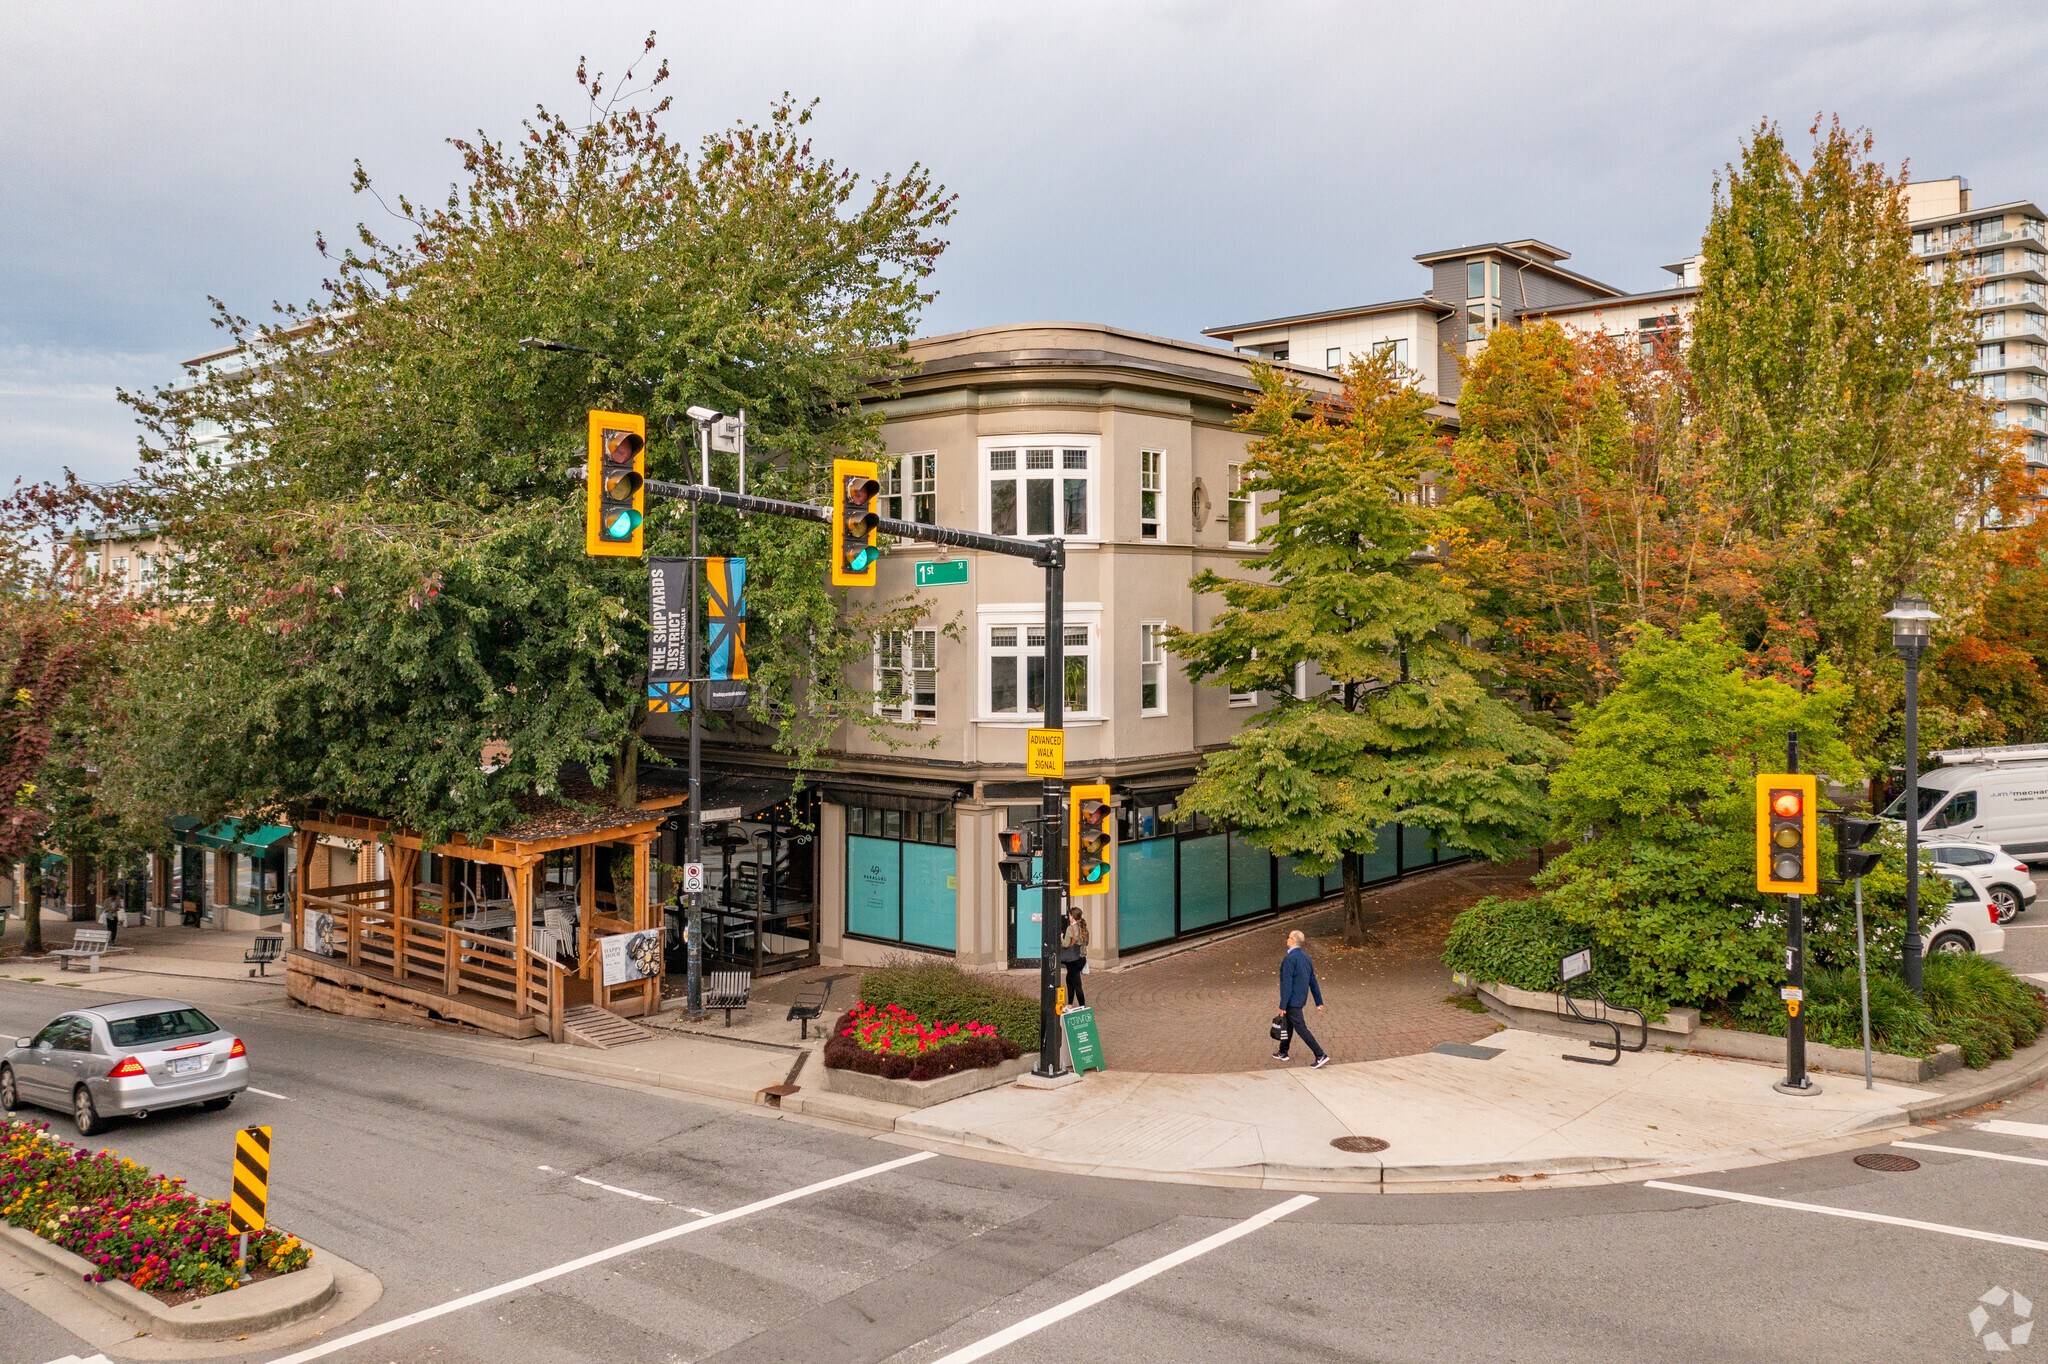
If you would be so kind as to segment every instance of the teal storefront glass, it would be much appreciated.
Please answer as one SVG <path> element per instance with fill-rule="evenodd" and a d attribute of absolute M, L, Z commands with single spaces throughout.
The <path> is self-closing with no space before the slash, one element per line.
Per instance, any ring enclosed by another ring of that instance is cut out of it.
<path fill-rule="evenodd" d="M 1225 922 L 1229 912 L 1229 884 L 1225 834 L 1219 833 L 1180 840 L 1181 879 L 1180 932 Z"/>
<path fill-rule="evenodd" d="M 1433 865 L 1437 860 L 1436 839 L 1428 829 L 1404 824 L 1400 826 L 1402 845 L 1402 870 L 1412 870 Z"/>
<path fill-rule="evenodd" d="M 956 893 L 957 853 L 954 847 L 907 843 L 902 844 L 902 941 L 950 951 L 956 949 Z"/>
<path fill-rule="evenodd" d="M 1175 838 L 1167 837 L 1139 841 L 1118 849 L 1116 874 L 1119 945 L 1124 950 L 1175 937 Z"/>
<path fill-rule="evenodd" d="M 1270 912 L 1274 907 L 1272 889 L 1273 858 L 1271 854 L 1231 832 L 1228 837 L 1230 893 L 1229 913 L 1232 919 Z"/>
<path fill-rule="evenodd" d="M 1361 854 L 1359 873 L 1361 884 L 1394 878 L 1399 872 L 1399 825 L 1382 825 L 1374 834 L 1375 846 L 1373 852 Z"/>
<path fill-rule="evenodd" d="M 1291 856 L 1279 858 L 1279 907 L 1286 908 L 1315 901 L 1324 894 L 1322 886 L 1323 878 L 1305 875 L 1299 871 L 1300 859 Z M 1338 886 L 1341 890 L 1341 867 L 1336 872 Z"/>
<path fill-rule="evenodd" d="M 849 836 L 848 845 L 847 898 L 847 932 L 868 936 L 893 939 L 900 937 L 901 879 L 901 842 L 894 840 Z"/>

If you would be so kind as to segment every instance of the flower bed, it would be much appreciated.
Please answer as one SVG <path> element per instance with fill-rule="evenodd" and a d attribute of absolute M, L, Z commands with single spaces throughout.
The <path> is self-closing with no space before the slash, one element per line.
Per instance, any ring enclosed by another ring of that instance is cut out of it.
<path fill-rule="evenodd" d="M 232 1289 L 238 1285 L 238 1235 L 228 1230 L 227 1205 L 186 1193 L 182 1180 L 160 1176 L 117 1153 L 77 1149 L 49 1134 L 44 1125 L 0 1117 L 0 1217 L 98 1265 L 100 1280 L 120 1279 L 171 1304 Z M 271 1227 L 251 1237 L 249 1267 L 252 1278 L 265 1278 L 306 1268 L 312 1253 L 296 1238 Z"/>
<path fill-rule="evenodd" d="M 1021 1047 L 1000 1035 L 993 1026 L 977 1022 L 927 1023 L 900 1006 L 858 1003 L 839 1019 L 823 1052 L 827 1068 L 852 1070 L 891 1079 L 930 1080 L 962 1070 L 993 1066 L 1022 1055 Z"/>

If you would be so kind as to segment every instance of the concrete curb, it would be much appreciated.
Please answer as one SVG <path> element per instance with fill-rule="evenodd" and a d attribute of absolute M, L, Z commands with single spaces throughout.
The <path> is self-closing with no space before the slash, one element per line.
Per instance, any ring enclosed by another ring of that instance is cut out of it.
<path fill-rule="evenodd" d="M 921 1109 L 1009 1083 L 1036 1066 L 1039 1052 L 1033 1051 L 994 1066 L 959 1071 L 927 1081 L 896 1080 L 847 1069 L 820 1068 L 826 1090 L 899 1107 Z"/>
<path fill-rule="evenodd" d="M 1986 1079 L 1968 1088 L 1954 1090 L 1907 1107 L 1906 1116 L 1911 1122 L 1922 1123 L 1998 1101 L 2048 1080 L 2048 1033 L 2026 1050 L 2037 1053 L 2022 1065 L 2004 1075 Z"/>
<path fill-rule="evenodd" d="M 77 1280 L 108 1308 L 152 1337 L 202 1341 L 222 1341 L 282 1326 L 318 1312 L 336 1296 L 333 1258 L 315 1248 L 309 1268 L 170 1308 L 151 1295 L 120 1280 L 93 1281 L 99 1270 L 93 1263 L 26 1230 L 0 1224 L 0 1236 L 14 1251 Z"/>

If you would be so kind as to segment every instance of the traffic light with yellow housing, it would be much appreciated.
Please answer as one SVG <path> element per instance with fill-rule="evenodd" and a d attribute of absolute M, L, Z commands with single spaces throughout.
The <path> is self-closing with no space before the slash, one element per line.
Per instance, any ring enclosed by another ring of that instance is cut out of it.
<path fill-rule="evenodd" d="M 588 418 L 588 461 L 586 503 L 586 553 L 595 556 L 636 557 L 642 555 L 645 512 L 645 421 L 638 415 L 592 410 Z"/>
<path fill-rule="evenodd" d="M 875 586 L 879 557 L 876 500 L 881 490 L 876 462 L 835 458 L 832 463 L 833 555 L 830 580 L 834 586 Z"/>
<path fill-rule="evenodd" d="M 1817 779 L 1811 775 L 1767 774 L 1756 777 L 1757 857 L 1757 886 L 1761 892 L 1783 894 L 1813 894 L 1818 890 Z"/>
<path fill-rule="evenodd" d="M 1114 831 L 1109 786 L 1105 784 L 1074 785 L 1069 791 L 1069 894 L 1074 896 L 1107 894 Z"/>

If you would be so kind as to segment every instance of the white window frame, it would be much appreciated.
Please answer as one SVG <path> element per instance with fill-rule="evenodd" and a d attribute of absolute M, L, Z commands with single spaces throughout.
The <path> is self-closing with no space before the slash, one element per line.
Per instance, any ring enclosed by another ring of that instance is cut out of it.
<path fill-rule="evenodd" d="M 1226 467 L 1226 528 L 1227 544 L 1233 547 L 1250 547 L 1258 536 L 1257 503 L 1255 494 L 1240 491 L 1244 479 L 1242 463 L 1229 463 Z M 1238 539 L 1235 510 L 1240 505 L 1245 507 L 1244 526 L 1249 538 Z"/>
<path fill-rule="evenodd" d="M 1164 469 L 1165 451 L 1157 449 L 1141 449 L 1139 475 L 1140 539 L 1162 543 L 1165 538 L 1165 504 Z M 1147 495 L 1152 497 L 1152 515 L 1148 517 L 1145 510 Z"/>
<path fill-rule="evenodd" d="M 907 725 L 936 725 L 938 720 L 936 675 L 939 631 L 935 628 L 916 627 L 909 630 L 882 632 L 876 636 L 873 654 L 874 670 L 875 710 L 877 714 Z M 888 700 L 889 680 L 907 675 L 910 680 L 893 706 Z M 920 704 L 917 683 L 919 673 L 930 678 L 929 703 Z M 902 653 L 906 642 L 911 648 L 911 658 L 907 668 Z"/>
<path fill-rule="evenodd" d="M 976 524 L 984 533 L 1011 534 L 1026 538 L 1063 537 L 1069 545 L 1093 546 L 1106 539 L 1102 526 L 1102 442 L 1100 436 L 1050 433 L 1000 437 L 981 437 L 977 445 Z M 1048 473 L 1054 485 L 1053 528 L 1050 532 L 1031 532 L 1024 488 L 1017 489 L 1016 528 L 1007 532 L 995 530 L 991 489 L 999 482 L 1025 483 L 1029 474 Z M 1085 531 L 1077 533 L 1066 530 L 1063 484 L 1078 477 L 1086 484 L 1084 499 Z M 1028 452 L 1051 450 L 1051 464 L 1040 471 L 1028 467 Z M 993 470 L 991 461 L 1001 451 L 1015 451 L 1012 470 Z M 1085 469 L 1067 468 L 1068 452 L 1085 452 Z"/>
<path fill-rule="evenodd" d="M 1140 623 L 1139 660 L 1139 693 L 1141 717 L 1166 716 L 1168 712 L 1167 670 L 1164 634 L 1167 623 L 1162 620 L 1148 620 Z M 1153 686 L 1156 704 L 1147 706 L 1144 700 L 1146 685 Z"/>
<path fill-rule="evenodd" d="M 1247 692 L 1239 692 L 1233 691 L 1228 694 L 1228 705 L 1235 708 L 1254 707 L 1259 703 L 1259 692 L 1254 690 Z"/>
<path fill-rule="evenodd" d="M 887 518 L 926 524 L 937 524 L 936 472 L 937 451 L 919 451 L 900 454 L 882 479 L 884 514 Z"/>
<path fill-rule="evenodd" d="M 1043 723 L 1043 710 L 1022 709 L 1028 701 L 1028 659 L 1036 651 L 1028 645 L 1029 631 L 1044 629 L 1044 610 L 1038 603 L 987 604 L 977 608 L 975 647 L 977 658 L 974 723 L 999 726 L 1030 727 Z M 1102 724 L 1106 680 L 1101 645 L 1101 603 L 1068 602 L 1062 615 L 1069 639 L 1063 645 L 1064 655 L 1088 657 L 1086 708 L 1064 711 L 1063 721 L 1069 725 Z M 1017 657 L 1016 680 L 1019 710 L 995 712 L 990 707 L 996 657 Z M 999 647 L 992 642 L 997 630 L 1015 630 L 1015 644 Z M 1086 643 L 1074 643 L 1078 635 Z"/>

